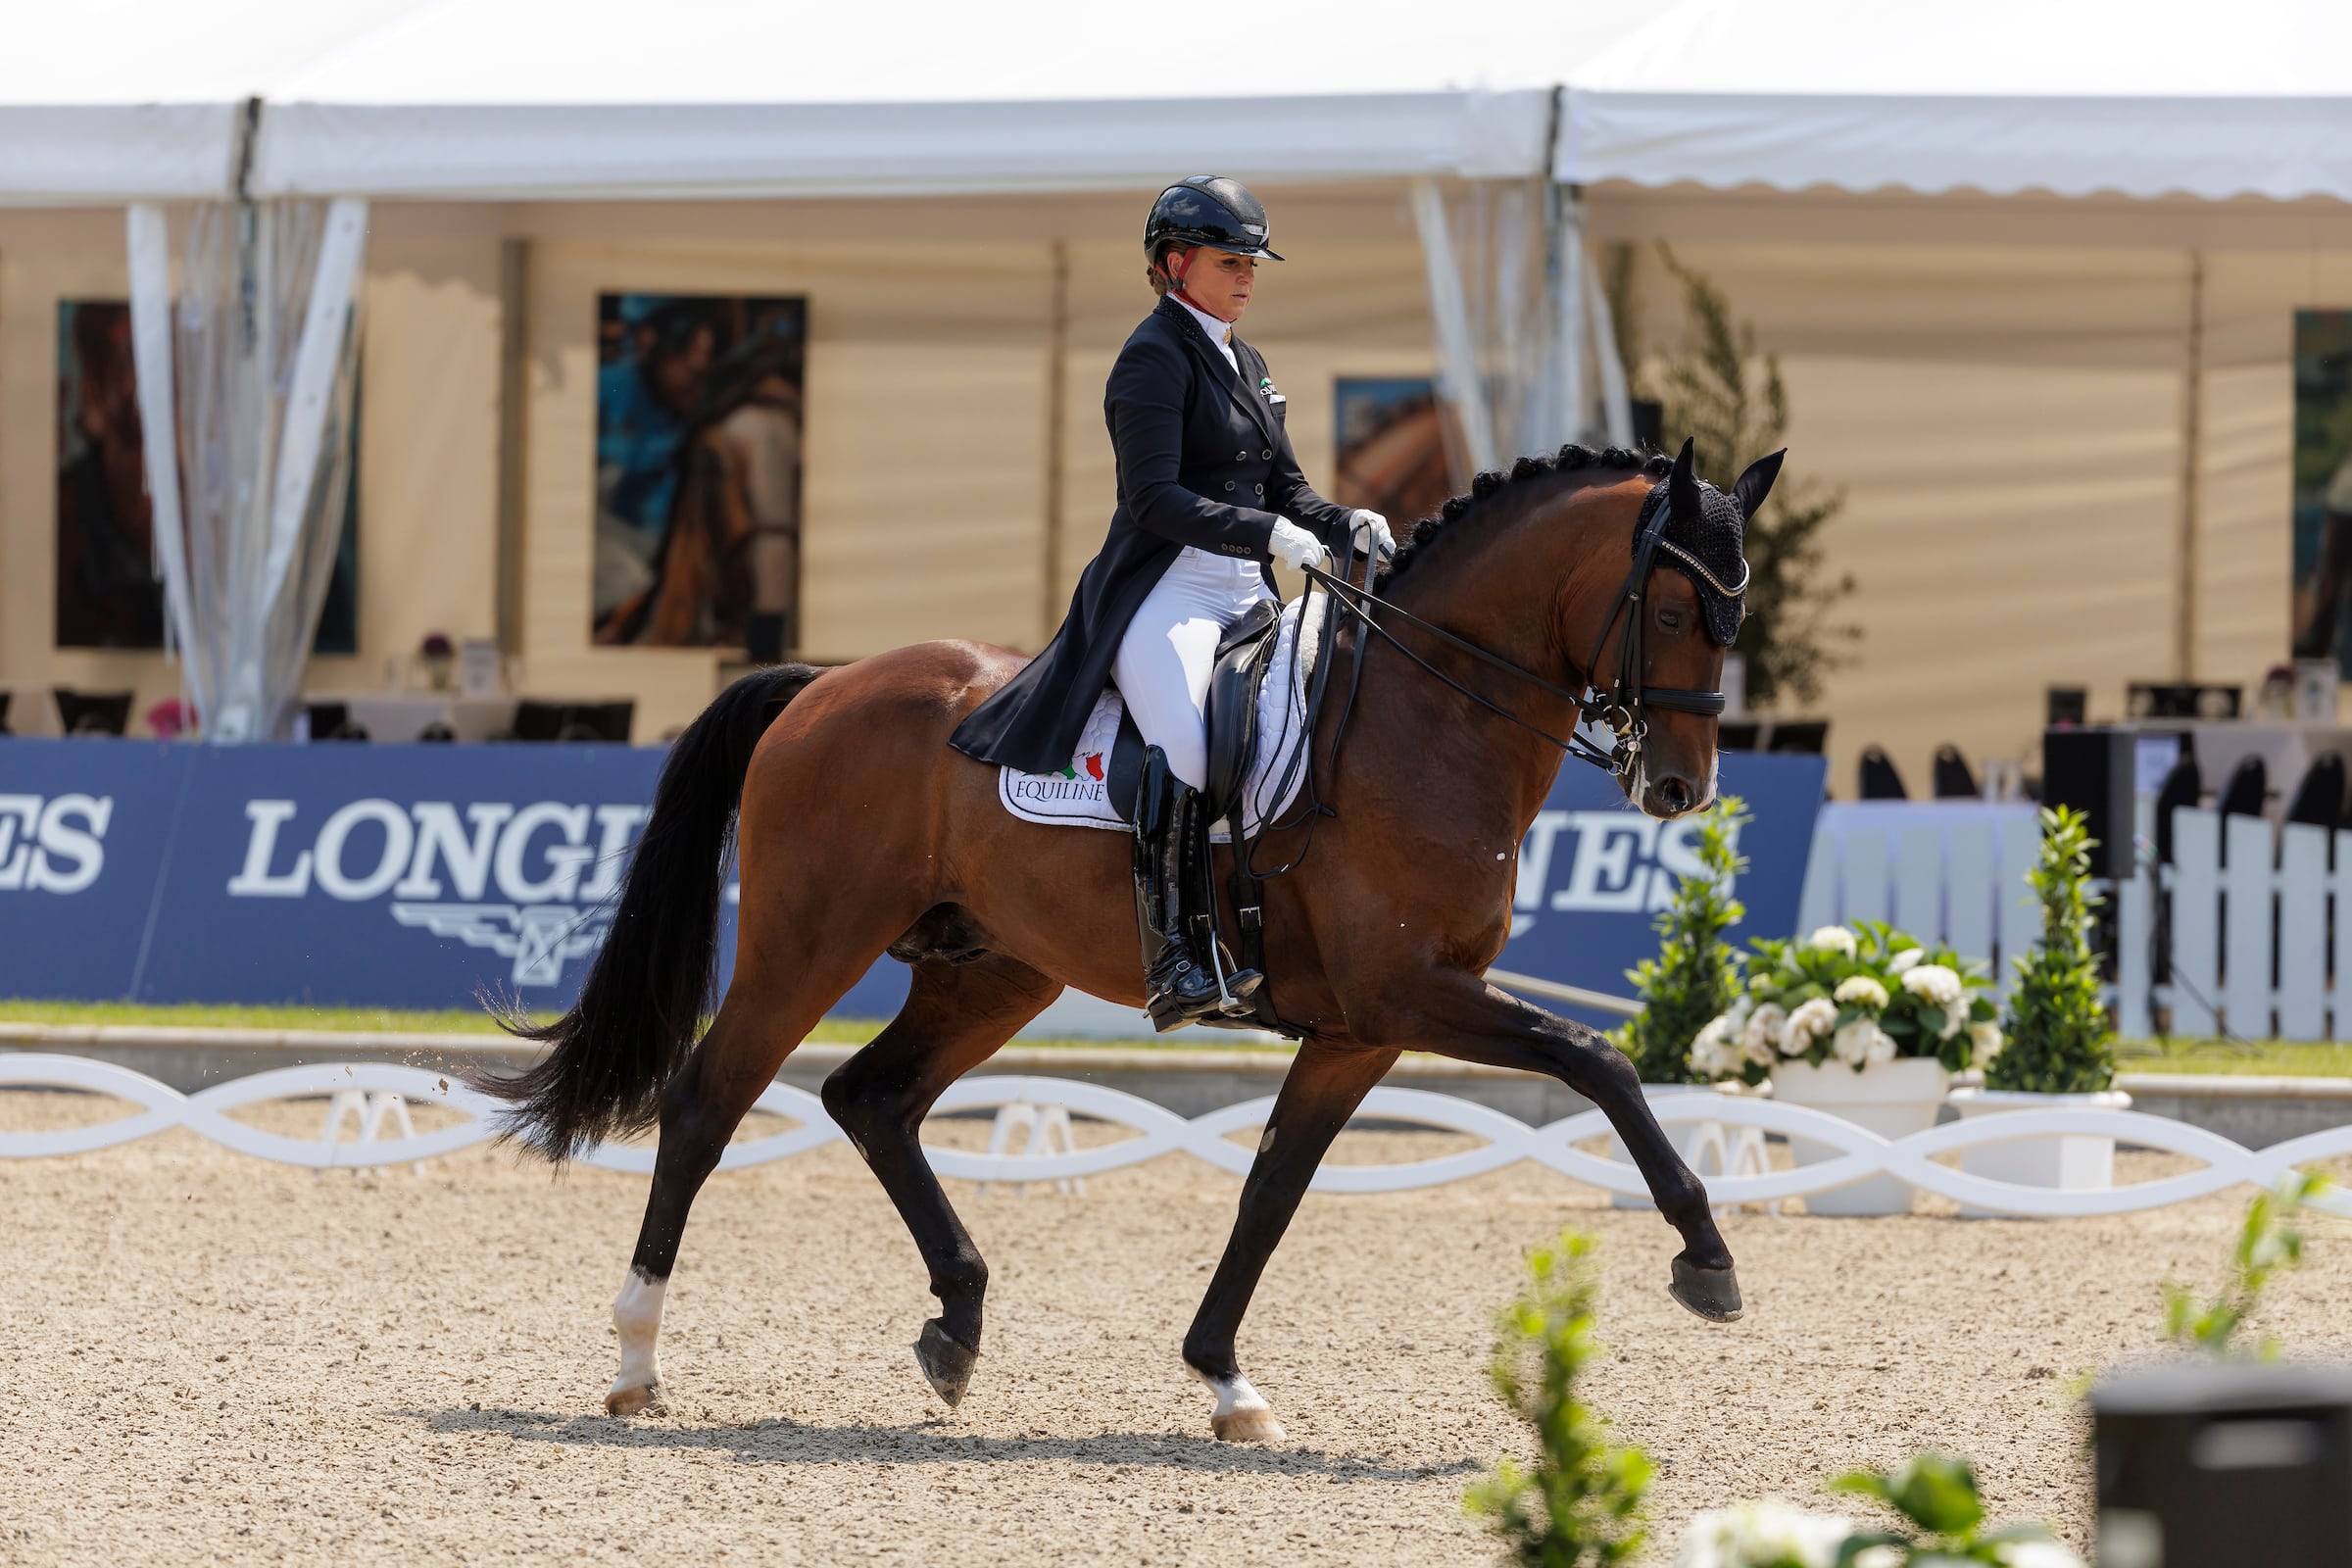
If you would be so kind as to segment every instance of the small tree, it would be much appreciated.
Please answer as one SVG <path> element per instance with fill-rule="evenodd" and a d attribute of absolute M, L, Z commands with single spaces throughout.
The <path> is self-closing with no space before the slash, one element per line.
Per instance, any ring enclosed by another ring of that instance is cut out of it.
<path fill-rule="evenodd" d="M 1744 917 L 1744 906 L 1733 896 L 1737 878 L 1749 864 L 1736 850 L 1739 829 L 1749 817 L 1740 797 L 1726 796 L 1696 821 L 1693 849 L 1700 868 L 1681 879 L 1668 906 L 1652 922 L 1662 939 L 1659 955 L 1627 971 L 1643 1004 L 1642 1011 L 1613 1033 L 1612 1040 L 1632 1060 L 1644 1083 L 1688 1083 L 1698 1079 L 1690 1062 L 1690 1044 L 1702 1026 L 1731 1007 L 1740 986 L 1740 959 L 1723 934 Z"/>
<path fill-rule="evenodd" d="M 2082 813 L 2062 806 L 2041 811 L 2042 841 L 2038 858 L 2027 879 L 2042 904 L 2042 934 L 2031 954 L 2017 960 L 2018 986 L 2010 998 L 2004 1025 L 2006 1046 L 1986 1068 L 1986 1086 L 1991 1089 L 2046 1093 L 2091 1093 L 2109 1089 L 2114 1077 L 2113 1036 L 2100 995 L 2099 961 L 2089 943 L 2090 912 L 2101 901 L 2088 887 L 2090 839 Z"/>
<path fill-rule="evenodd" d="M 1608 281 L 1617 296 L 1620 348 L 1629 366 L 1640 364 L 1639 385 L 1661 404 L 1661 429 L 1669 451 L 1690 437 L 1699 473 L 1726 484 L 1755 459 L 1783 447 L 1790 415 L 1776 355 L 1759 354 L 1752 323 L 1736 320 L 1721 289 L 1658 245 L 1659 262 L 1683 289 L 1686 338 L 1676 354 L 1642 364 L 1633 328 L 1634 283 L 1629 252 L 1610 269 Z M 1785 698 L 1806 705 L 1819 699 L 1822 674 L 1843 662 L 1842 650 L 1859 640 L 1859 627 L 1832 618 L 1836 605 L 1856 589 L 1851 575 L 1826 576 L 1819 534 L 1845 504 L 1841 491 L 1785 478 L 1746 528 L 1744 551 L 1752 573 L 1745 597 L 1746 615 L 1734 647 L 1744 659 L 1747 700 L 1770 709 Z"/>
<path fill-rule="evenodd" d="M 2233 1254 L 2230 1283 L 2210 1302 L 2200 1303 L 2186 1288 L 2168 1282 L 2165 1287 L 2165 1338 L 2171 1343 L 2226 1359 L 2238 1353 L 2233 1340 L 2276 1270 L 2300 1265 L 2304 1237 L 2291 1221 L 2311 1200 L 2329 1190 L 2332 1184 L 2325 1177 L 2290 1169 L 2250 1203 Z M 2277 1357 L 2278 1344 L 2267 1338 L 2256 1347 L 2255 1355 L 2264 1361 Z"/>
<path fill-rule="evenodd" d="M 1465 1494 L 1465 1508 L 1504 1543 L 1508 1561 L 1526 1568 L 1600 1568 L 1633 1560 L 1647 1540 L 1639 1513 L 1653 1468 L 1639 1448 L 1609 1446 L 1605 1420 L 1576 1399 L 1576 1380 L 1601 1349 L 1593 1335 L 1597 1288 L 1592 1237 L 1565 1230 L 1555 1245 L 1530 1255 L 1530 1284 L 1497 1317 L 1497 1340 L 1491 1368 L 1494 1384 L 1506 1404 L 1534 1430 L 1539 1455 L 1531 1469 L 1507 1457 Z"/>

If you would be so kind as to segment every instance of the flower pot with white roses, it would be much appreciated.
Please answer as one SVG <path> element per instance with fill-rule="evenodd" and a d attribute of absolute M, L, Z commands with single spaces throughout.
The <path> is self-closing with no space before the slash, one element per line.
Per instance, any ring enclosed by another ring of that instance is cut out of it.
<path fill-rule="evenodd" d="M 1954 1072 L 1991 1060 L 2003 1044 L 1981 966 L 1944 948 L 1930 948 L 1881 922 L 1820 928 L 1799 941 L 1755 940 L 1744 991 L 1728 1012 L 1704 1025 L 1692 1042 L 1691 1064 L 1701 1076 L 1758 1082 L 1770 1076 L 1776 1101 L 1828 1111 L 1891 1141 L 1933 1127 Z M 1805 1199 L 1808 1213 L 1831 1215 L 1873 1215 L 1909 1212 L 1914 1195 L 1909 1184 L 1889 1174 L 1862 1179 Z M 1791 1146 L 1799 1165 L 1840 1157 L 1836 1148 L 1799 1138 Z"/>

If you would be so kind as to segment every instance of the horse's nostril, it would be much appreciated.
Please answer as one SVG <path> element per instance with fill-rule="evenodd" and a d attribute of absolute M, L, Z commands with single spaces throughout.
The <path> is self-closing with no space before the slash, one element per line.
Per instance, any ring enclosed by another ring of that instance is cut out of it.
<path fill-rule="evenodd" d="M 1661 803 L 1669 811 L 1680 812 L 1687 809 L 1690 804 L 1690 789 L 1685 781 L 1671 777 L 1661 782 L 1659 789 Z"/>

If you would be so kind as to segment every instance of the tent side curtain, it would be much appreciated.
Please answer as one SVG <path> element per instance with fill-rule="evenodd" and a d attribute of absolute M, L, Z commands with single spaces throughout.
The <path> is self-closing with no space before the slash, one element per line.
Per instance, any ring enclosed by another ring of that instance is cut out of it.
<path fill-rule="evenodd" d="M 2182 194 L 2215 201 L 2238 197 L 2352 199 L 2352 99 L 2297 97 L 1935 96 L 1652 91 L 1571 87 L 1553 174 L 1573 184 L 1619 180 L 1654 187 L 1686 182 L 1726 189 L 1754 183 L 1790 191 L 1825 185 L 1862 192 L 1893 187 L 1931 194 L 1969 188 L 1999 196 L 2041 190 L 2065 197 L 2113 192 L 2141 199 Z"/>
<path fill-rule="evenodd" d="M 450 199 L 596 199 L 919 194 L 979 189 L 1120 187 L 1209 168 L 1271 183 L 1423 175 L 1535 177 L 1546 159 L 1551 93 L 1542 89 L 1250 99 L 882 104 L 659 105 L 421 105 L 273 102 L 265 107 L 251 188 L 257 197 L 352 195 Z"/>
<path fill-rule="evenodd" d="M 232 102 L 171 104 L 0 104 L 0 202 L 16 205 L 82 205 L 143 200 L 218 200 L 232 192 L 240 105 Z"/>

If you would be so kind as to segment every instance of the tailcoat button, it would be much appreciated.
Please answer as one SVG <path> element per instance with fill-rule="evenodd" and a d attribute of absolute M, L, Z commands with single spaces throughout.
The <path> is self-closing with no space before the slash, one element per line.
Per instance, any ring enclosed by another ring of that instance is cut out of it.
<path fill-rule="evenodd" d="M 1236 462 L 1244 462 L 1248 461 L 1248 455 L 1246 449 L 1237 453 Z"/>
<path fill-rule="evenodd" d="M 1224 484 L 1224 489 L 1229 492 L 1233 491 L 1236 487 L 1235 481 L 1228 480 Z"/>
<path fill-rule="evenodd" d="M 1264 492 L 1264 488 L 1262 484 L 1257 484 L 1252 486 L 1256 494 L 1262 496 Z"/>
<path fill-rule="evenodd" d="M 1270 449 L 1264 449 L 1261 453 L 1261 460 L 1270 460 L 1273 455 Z"/>

